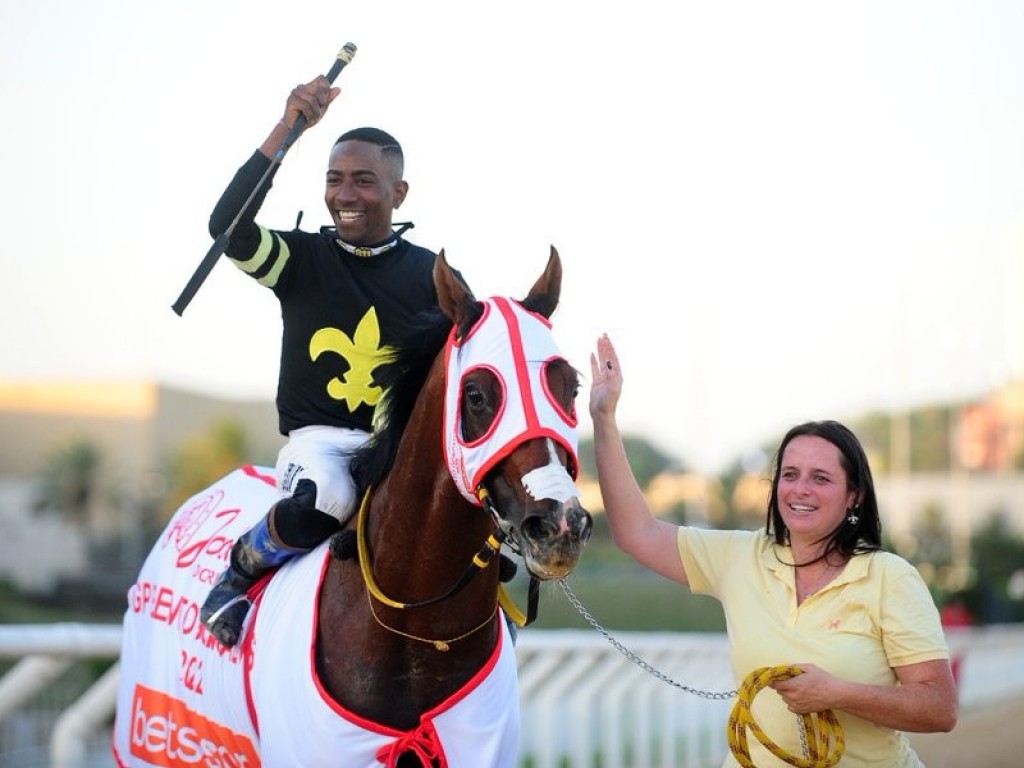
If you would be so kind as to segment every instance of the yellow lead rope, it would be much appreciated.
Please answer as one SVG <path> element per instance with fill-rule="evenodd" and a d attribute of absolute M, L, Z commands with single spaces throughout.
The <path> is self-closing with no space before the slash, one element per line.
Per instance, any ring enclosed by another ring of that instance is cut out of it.
<path fill-rule="evenodd" d="M 845 741 L 842 727 L 831 710 L 801 715 L 801 741 L 805 746 L 807 754 L 801 757 L 788 753 L 768 737 L 754 719 L 751 712 L 752 703 L 757 693 L 772 682 L 788 679 L 802 673 L 797 666 L 776 666 L 757 668 L 746 677 L 740 688 L 728 721 L 728 741 L 731 752 L 742 768 L 756 768 L 750 757 L 746 730 L 750 730 L 762 745 L 782 761 L 797 768 L 834 768 L 839 762 L 845 750 Z"/>

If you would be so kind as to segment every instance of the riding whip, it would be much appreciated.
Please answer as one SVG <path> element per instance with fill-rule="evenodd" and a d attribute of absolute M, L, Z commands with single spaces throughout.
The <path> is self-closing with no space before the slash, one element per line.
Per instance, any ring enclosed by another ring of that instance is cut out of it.
<path fill-rule="evenodd" d="M 286 153 L 305 129 L 307 121 L 304 115 L 300 114 L 277 151 L 271 163 L 250 194 L 227 229 L 218 236 L 171 308 L 177 315 L 181 315 L 226 249 L 232 234 L 241 218 L 259 192 L 274 169 L 281 164 Z M 356 52 L 356 45 L 350 42 L 342 47 L 330 69 L 325 76 L 329 82 L 333 83 L 342 70 L 353 58 Z"/>

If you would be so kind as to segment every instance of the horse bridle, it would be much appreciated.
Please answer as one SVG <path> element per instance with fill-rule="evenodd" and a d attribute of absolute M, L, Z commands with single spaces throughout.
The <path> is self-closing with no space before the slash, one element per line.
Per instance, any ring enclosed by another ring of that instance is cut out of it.
<path fill-rule="evenodd" d="M 516 607 L 504 588 L 504 584 L 499 584 L 499 601 L 508 616 L 520 627 L 528 626 L 536 620 L 538 609 L 540 580 L 530 573 L 527 600 L 527 611 L 525 615 Z M 513 526 L 500 512 L 486 488 L 482 486 L 477 492 L 482 504 L 491 515 L 497 529 L 488 540 L 495 539 L 500 543 L 506 543 L 513 552 L 522 557 L 521 545 Z"/>
<path fill-rule="evenodd" d="M 381 603 L 396 609 L 413 609 L 434 605 L 452 597 L 466 587 L 473 578 L 490 564 L 495 554 L 499 552 L 502 545 L 507 543 L 511 550 L 519 555 L 521 551 L 513 526 L 501 514 L 486 488 L 481 487 L 478 492 L 482 505 L 487 509 L 495 523 L 495 531 L 489 535 L 460 578 L 442 593 L 431 598 L 413 602 L 405 602 L 393 599 L 382 591 L 373 574 L 371 557 L 366 539 L 366 521 L 372 489 L 367 489 L 357 515 L 356 538 L 358 558 L 361 572 L 369 593 Z M 525 615 L 515 605 L 505 590 L 503 585 L 499 584 L 498 601 L 508 616 L 519 626 L 526 626 L 536 619 L 539 596 L 539 580 L 531 574 L 530 580 L 527 611 Z"/>

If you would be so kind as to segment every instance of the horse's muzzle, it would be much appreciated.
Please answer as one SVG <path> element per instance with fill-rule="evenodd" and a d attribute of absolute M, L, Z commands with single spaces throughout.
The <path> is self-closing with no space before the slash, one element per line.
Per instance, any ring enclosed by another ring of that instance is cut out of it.
<path fill-rule="evenodd" d="M 522 554 L 527 568 L 532 575 L 541 580 L 550 580 L 564 577 L 574 569 L 591 534 L 593 525 L 592 516 L 580 503 L 576 496 L 561 504 L 550 502 L 556 509 L 545 514 L 529 514 L 520 526 Z"/>

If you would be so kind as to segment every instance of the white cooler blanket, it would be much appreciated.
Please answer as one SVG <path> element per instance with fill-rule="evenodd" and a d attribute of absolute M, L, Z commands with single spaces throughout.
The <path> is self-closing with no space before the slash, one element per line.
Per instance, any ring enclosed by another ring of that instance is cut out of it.
<path fill-rule="evenodd" d="M 317 593 L 329 556 L 327 544 L 285 565 L 270 579 L 251 614 L 243 641 L 231 651 L 220 646 L 199 622 L 199 607 L 212 583 L 226 565 L 232 543 L 280 498 L 271 469 L 246 467 L 232 473 L 181 507 L 148 557 L 128 596 L 121 660 L 121 676 L 113 738 L 114 755 L 120 766 L 162 766 L 170 768 L 285 768 L 376 768 L 393 765 L 399 754 L 411 750 L 445 768 L 511 768 L 517 764 L 519 725 L 518 680 L 513 646 L 501 614 L 494 619 L 501 625 L 500 641 L 488 662 L 462 690 L 422 717 L 420 727 L 410 732 L 395 731 L 357 717 L 329 699 L 316 675 L 313 655 Z"/>

